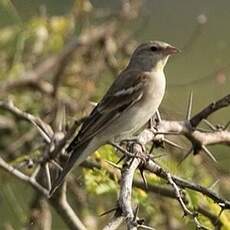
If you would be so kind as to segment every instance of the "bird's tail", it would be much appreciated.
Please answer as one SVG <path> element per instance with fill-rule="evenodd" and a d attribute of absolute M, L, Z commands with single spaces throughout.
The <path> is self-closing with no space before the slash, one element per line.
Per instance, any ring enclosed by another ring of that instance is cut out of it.
<path fill-rule="evenodd" d="M 87 142 L 71 150 L 70 155 L 71 153 L 70 157 L 64 165 L 63 169 L 58 177 L 54 182 L 52 185 L 52 189 L 50 190 L 49 195 L 52 196 L 52 195 L 61 184 L 63 183 L 64 179 L 69 172 L 70 172 L 74 165 L 76 166 L 81 164 L 87 157 L 88 155 L 94 151 L 96 151 L 91 148 L 88 148 L 90 144 L 91 143 Z"/>

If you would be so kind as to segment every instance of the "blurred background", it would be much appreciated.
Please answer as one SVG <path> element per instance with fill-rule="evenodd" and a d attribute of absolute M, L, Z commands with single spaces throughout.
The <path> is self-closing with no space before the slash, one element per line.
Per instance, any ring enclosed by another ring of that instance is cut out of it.
<path fill-rule="evenodd" d="M 170 59 L 165 71 L 167 78 L 167 91 L 160 109 L 163 118 L 171 120 L 176 119 L 184 120 L 189 93 L 193 91 L 194 97 L 193 114 L 211 102 L 230 93 L 230 29 L 229 25 L 230 15 L 230 0 L 211 1 L 155 0 L 132 1 L 92 0 L 67 0 L 63 1 L 53 0 L 48 1 L 36 0 L 0 0 L 0 100 L 11 99 L 20 109 L 41 117 L 58 130 L 57 119 L 61 107 L 65 106 L 67 126 L 77 119 L 88 114 L 92 107 L 92 103 L 99 100 L 121 69 L 125 67 L 131 53 L 139 42 L 151 40 L 162 40 L 174 45 L 182 50 L 181 54 Z M 0 171 L 0 229 L 67 229 L 61 217 L 29 186 Z M 69 196 L 73 207 L 89 229 L 100 229 L 109 217 L 98 217 L 101 213 L 115 206 L 119 185 L 102 170 L 76 169 Z M 214 189 L 227 199 L 230 199 L 229 168 L 230 159 L 229 148 L 222 146 L 213 146 L 211 149 L 218 160 L 217 164 L 211 163 L 207 158 L 200 156 L 190 157 L 179 168 L 176 163 L 182 154 L 171 149 L 157 150 L 168 154 L 158 161 L 174 173 L 208 186 L 219 180 Z M 41 154 L 43 146 L 36 130 L 27 123 L 19 120 L 7 112 L 0 110 L 0 155 L 13 165 L 17 166 L 26 159 Z M 134 201 L 140 204 L 140 213 L 155 229 L 194 229 L 193 223 L 182 218 L 183 213 L 177 202 L 153 194 L 149 194 L 139 188 L 134 190 Z M 101 161 L 105 158 L 114 161 L 118 158 L 111 148 L 106 146 L 92 156 L 92 160 Z M 209 120 L 216 125 L 225 125 L 229 120 L 229 107 L 212 115 Z M 218 214 L 218 207 L 209 200 L 196 194 L 189 194 L 194 206 L 198 205 L 202 198 L 203 205 Z M 222 215 L 223 229 L 230 229 L 230 216 L 228 211 Z M 73 42 L 81 37 L 87 44 L 79 47 Z M 151 183 L 164 184 L 159 178 L 148 176 Z M 43 218 L 50 220 L 46 228 L 40 223 Z M 178 142 L 189 148 L 186 140 L 179 138 Z M 209 220 L 205 218 L 201 220 L 206 224 L 212 226 Z M 31 173 L 31 169 L 23 168 L 24 172 Z"/>

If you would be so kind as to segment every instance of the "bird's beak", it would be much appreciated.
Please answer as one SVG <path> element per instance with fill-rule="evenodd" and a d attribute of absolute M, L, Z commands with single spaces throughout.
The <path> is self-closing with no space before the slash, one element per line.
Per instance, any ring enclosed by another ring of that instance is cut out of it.
<path fill-rule="evenodd" d="M 182 52 L 180 50 L 175 47 L 171 46 L 167 46 L 164 50 L 164 53 L 167 55 L 171 55 L 176 54 Z"/>

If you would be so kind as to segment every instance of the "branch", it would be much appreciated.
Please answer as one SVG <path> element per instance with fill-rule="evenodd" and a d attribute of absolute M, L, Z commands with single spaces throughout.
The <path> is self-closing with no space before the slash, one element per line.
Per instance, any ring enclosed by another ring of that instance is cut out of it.
<path fill-rule="evenodd" d="M 217 101 L 210 104 L 201 111 L 194 116 L 190 119 L 190 123 L 192 127 L 197 127 L 200 122 L 204 119 L 205 119 L 210 115 L 216 111 L 222 108 L 226 107 L 230 105 L 230 94 L 226 96 Z"/>
<path fill-rule="evenodd" d="M 112 219 L 103 229 L 104 230 L 114 230 L 118 229 L 118 228 L 125 220 L 125 218 L 124 217 L 119 215 L 120 216 L 116 216 L 116 214 Z"/>
<path fill-rule="evenodd" d="M 76 120 L 72 126 L 67 132 L 63 138 L 56 144 L 53 151 L 51 151 L 48 157 L 50 159 L 44 159 L 44 161 L 52 159 L 55 159 L 62 151 L 67 145 L 74 136 L 76 132 L 77 129 L 86 118 L 86 117 L 83 118 L 79 120 Z"/>
<path fill-rule="evenodd" d="M 195 144 L 199 144 L 200 146 L 205 145 L 223 144 L 230 145 L 230 132 L 227 130 L 205 131 L 207 132 L 197 130 L 193 130 L 189 123 L 185 121 L 170 121 L 162 120 L 157 126 L 157 131 L 152 133 L 152 135 L 150 131 L 145 131 L 148 136 L 149 136 L 148 139 L 153 139 L 153 140 L 157 138 L 157 134 L 167 134 L 171 135 L 175 134 L 178 135 L 182 135 L 184 136 L 193 143 Z"/>
<path fill-rule="evenodd" d="M 191 182 L 176 176 L 171 176 L 176 185 L 182 188 L 187 188 L 198 192 L 210 198 L 220 206 L 221 208 L 226 209 L 230 209 L 230 201 L 226 200 L 222 198 L 217 194 L 211 190 L 207 188 L 197 184 L 193 182 Z M 148 160 L 145 166 L 145 169 L 149 171 L 166 180 L 168 179 L 168 176 L 166 171 L 160 166 L 156 163 L 151 160 Z"/>
<path fill-rule="evenodd" d="M 37 182 L 33 176 L 31 176 L 31 177 L 24 174 L 18 170 L 7 163 L 0 157 L 0 168 L 1 168 L 5 171 L 9 173 L 22 181 L 30 184 L 34 189 L 38 191 L 46 197 L 48 197 L 49 193 L 48 190 L 47 190 L 38 183 Z"/>
<path fill-rule="evenodd" d="M 146 186 L 144 182 L 138 179 L 133 179 L 133 186 L 136 186 L 134 187 L 139 188 L 148 192 L 151 192 L 165 197 L 175 199 L 176 197 L 176 195 L 173 189 L 165 187 L 165 186 L 156 185 L 152 184 L 148 184 L 148 188 L 146 188 Z M 120 171 L 116 170 L 111 170 L 107 167 L 103 167 L 104 165 L 105 164 L 100 164 L 96 162 L 91 162 L 93 161 L 85 160 L 80 166 L 84 168 L 92 169 L 96 168 L 97 169 L 105 169 L 111 179 L 115 180 L 115 177 L 120 183 L 121 178 Z M 114 178 L 114 174 L 116 175 Z"/>
<path fill-rule="evenodd" d="M 30 210 L 29 217 L 27 221 L 27 223 L 25 227 L 27 229 L 31 229 L 31 224 L 33 227 L 33 229 L 52 230 L 52 217 L 50 207 L 46 199 L 38 193 L 37 193 L 31 202 L 30 206 Z"/>
<path fill-rule="evenodd" d="M 70 229 L 77 230 L 86 230 L 86 228 L 81 222 L 67 201 L 66 196 L 66 188 L 64 187 L 61 193 L 60 193 L 49 200 L 52 205 L 57 211 L 63 219 Z M 28 176 L 24 174 L 7 163 L 0 157 L 0 168 L 14 176 L 20 180 L 27 183 L 40 193 L 47 199 L 49 198 L 49 191 L 40 185 L 36 180 L 34 175 L 30 176 Z"/>
<path fill-rule="evenodd" d="M 132 146 L 133 147 L 132 152 L 126 156 L 126 160 L 123 166 L 122 173 L 120 181 L 121 187 L 119 198 L 119 207 L 121 211 L 121 215 L 114 218 L 107 226 L 114 226 L 121 222 L 125 219 L 129 229 L 137 229 L 138 226 L 145 227 L 138 222 L 137 216 L 133 211 L 131 201 L 131 195 L 134 173 L 136 169 L 143 160 L 143 156 L 146 158 L 144 162 L 144 169 L 145 169 L 170 182 L 174 190 L 167 190 L 166 188 L 165 194 L 170 197 L 178 199 L 182 207 L 189 213 L 184 204 L 177 187 L 191 189 L 209 197 L 223 209 L 230 209 L 230 202 L 222 198 L 211 190 L 196 184 L 167 173 L 163 168 L 150 159 L 145 155 L 143 146 L 153 140 L 158 140 L 165 134 L 178 134 L 183 135 L 191 141 L 195 153 L 195 148 L 201 147 L 205 150 L 204 146 L 219 143 L 230 145 L 230 134 L 226 129 L 220 130 L 219 129 L 208 132 L 204 132 L 199 130 L 194 130 L 194 127 L 190 123 L 190 121 L 167 121 L 158 119 L 156 130 L 150 129 L 146 129 L 138 135 Z M 10 112 L 19 118 L 27 121 L 34 125 L 47 143 L 51 143 L 54 134 L 50 126 L 44 122 L 39 118 L 27 113 L 23 112 L 13 105 L 12 103 L 0 101 L 0 107 Z M 71 229 L 84 229 L 84 226 L 80 221 L 66 200 L 66 193 L 63 193 L 60 197 L 51 199 L 51 203 L 62 216 Z M 0 167 L 23 181 L 28 183 L 47 198 L 49 192 L 35 180 L 36 176 L 32 176 L 30 177 L 22 173 L 8 164 L 0 157 Z M 64 149 L 66 144 L 73 136 L 80 122 L 76 122 L 63 139 L 54 144 L 54 149 L 51 153 L 52 159 L 56 157 Z M 210 105 L 192 118 L 197 117 L 196 121 L 200 121 L 216 110 L 228 105 L 229 101 L 229 94 L 226 99 L 222 99 L 212 105 Z M 49 169 L 47 164 L 47 173 L 49 179 Z M 152 185 L 153 191 L 158 189 L 153 187 Z M 134 184 L 139 185 L 134 180 Z M 118 149 L 122 151 L 122 147 Z M 197 221 L 197 227 L 199 224 Z"/>
<path fill-rule="evenodd" d="M 121 209 L 122 213 L 126 220 L 128 229 L 133 230 L 137 229 L 136 222 L 135 224 L 134 216 L 132 208 L 131 196 L 132 192 L 132 186 L 134 174 L 140 162 L 140 159 L 134 158 L 130 158 L 125 161 L 125 162 L 122 169 L 121 175 L 120 186 L 120 190 L 118 204 L 119 202 L 119 208 Z"/>
<path fill-rule="evenodd" d="M 158 120 L 155 129 L 146 129 L 137 137 L 140 142 L 144 145 L 152 141 L 159 141 L 159 139 L 164 141 L 163 135 L 182 135 L 186 137 L 190 141 L 192 145 L 192 150 L 194 154 L 199 153 L 202 149 L 209 157 L 214 158 L 206 146 L 211 145 L 217 144 L 221 144 L 230 145 L 230 131 L 227 130 L 228 124 L 222 129 L 217 129 L 213 130 L 213 128 L 209 131 L 204 131 L 195 127 L 202 121 L 200 120 L 206 119 L 209 115 L 222 108 L 230 105 L 230 94 L 221 99 L 216 102 L 212 103 L 204 109 L 195 115 L 188 122 L 187 120 L 183 121 L 176 121 Z"/>
<path fill-rule="evenodd" d="M 39 118 L 33 115 L 22 111 L 15 106 L 14 105 L 12 101 L 7 102 L 5 101 L 0 101 L 0 108 L 1 108 L 10 112 L 18 118 L 24 120 L 25 120 L 33 124 L 36 128 L 47 143 L 50 143 L 51 139 L 53 135 L 53 131 L 51 127 L 46 123 Z"/>
<path fill-rule="evenodd" d="M 49 200 L 52 205 L 58 213 L 63 219 L 67 225 L 71 230 L 85 230 L 87 229 L 83 224 L 74 211 L 69 204 L 66 197 L 66 183 L 63 184 L 63 185 L 55 195 Z"/>
<path fill-rule="evenodd" d="M 206 217 L 210 220 L 213 225 L 214 227 L 215 225 L 215 230 L 221 230 L 221 229 L 223 225 L 223 224 L 220 219 L 218 215 L 217 217 L 216 215 L 212 213 L 208 210 L 200 206 L 198 206 L 197 211 L 198 212 Z"/>

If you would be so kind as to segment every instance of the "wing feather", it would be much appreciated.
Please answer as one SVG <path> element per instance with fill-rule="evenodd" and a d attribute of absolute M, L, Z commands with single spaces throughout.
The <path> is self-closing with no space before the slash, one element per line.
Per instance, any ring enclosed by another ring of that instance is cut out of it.
<path fill-rule="evenodd" d="M 86 120 L 83 124 L 81 129 L 78 134 L 71 143 L 67 149 L 67 152 L 70 152 L 77 147 L 83 144 L 92 138 L 98 133 L 104 129 L 112 122 L 118 118 L 122 112 L 123 112 L 142 98 L 144 92 L 144 88 L 148 82 L 149 74 L 138 71 L 125 71 L 120 74 L 101 101 L 94 109 Z M 121 87 L 121 81 L 122 83 L 122 90 Z"/>

